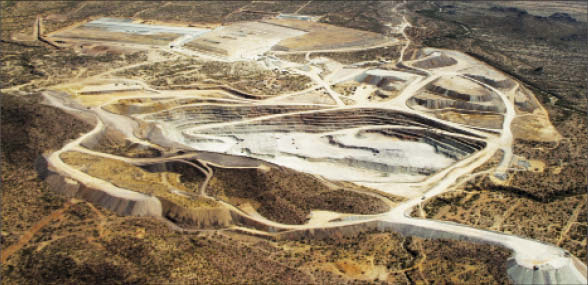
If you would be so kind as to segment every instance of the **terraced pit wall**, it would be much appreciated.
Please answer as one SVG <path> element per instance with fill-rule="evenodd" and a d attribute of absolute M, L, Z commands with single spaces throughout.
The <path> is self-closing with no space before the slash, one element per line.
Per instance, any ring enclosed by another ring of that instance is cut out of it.
<path fill-rule="evenodd" d="M 424 107 L 428 109 L 444 109 L 448 108 L 480 112 L 499 113 L 499 114 L 504 112 L 504 108 L 501 108 L 501 106 L 489 105 L 485 105 L 470 103 L 462 101 L 453 100 L 445 99 L 427 99 L 411 97 L 408 102 L 408 105 L 419 105 Z"/>
<path fill-rule="evenodd" d="M 421 117 L 413 114 L 382 109 L 364 108 L 358 108 L 356 109 L 346 109 L 342 110 L 286 115 L 270 119 L 264 119 L 252 122 L 220 128 L 209 128 L 199 131 L 199 133 L 206 134 L 217 134 L 230 133 L 237 134 L 241 133 L 266 132 L 293 132 L 316 133 L 335 131 L 344 129 L 373 126 L 394 125 L 419 126 L 425 128 L 436 128 L 445 131 L 469 136 L 479 138 L 481 137 L 470 132 L 449 126 L 436 121 Z M 191 117 L 184 120 L 198 120 L 198 117 Z M 196 121 L 194 125 L 204 124 L 202 122 Z M 221 119 L 215 119 L 216 122 Z"/>

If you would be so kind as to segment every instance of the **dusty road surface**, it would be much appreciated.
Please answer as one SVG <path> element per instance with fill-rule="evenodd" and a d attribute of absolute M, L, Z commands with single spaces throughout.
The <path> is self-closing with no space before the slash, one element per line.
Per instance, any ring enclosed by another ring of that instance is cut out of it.
<path fill-rule="evenodd" d="M 97 121 L 95 128 L 49 156 L 48 161 L 52 171 L 113 198 L 109 200 L 131 201 L 134 207 L 127 209 L 126 215 L 162 216 L 162 204 L 158 198 L 117 186 L 111 182 L 92 176 L 62 161 L 62 153 L 78 152 L 140 166 L 172 162 L 182 162 L 196 169 L 206 177 L 195 195 L 210 199 L 262 226 L 256 228 L 238 227 L 233 228 L 273 237 L 283 231 L 289 232 L 340 228 L 352 225 L 375 225 L 380 229 L 429 238 L 448 238 L 495 244 L 511 249 L 514 254 L 507 273 L 516 282 L 586 283 L 586 266 L 559 247 L 508 234 L 482 230 L 459 224 L 409 217 L 414 208 L 424 202 L 448 191 L 462 179 L 476 176 L 476 169 L 487 163 L 499 150 L 504 153 L 494 172 L 502 175 L 509 169 L 513 155 L 512 120 L 518 116 L 512 94 L 517 88 L 501 89 L 468 76 L 473 70 L 483 74 L 490 67 L 464 54 L 451 50 L 423 49 L 421 58 L 406 61 L 405 54 L 411 44 L 404 30 L 411 25 L 403 15 L 402 24 L 394 29 L 401 31 L 405 39 L 393 72 L 386 72 L 377 68 L 356 68 L 351 77 L 328 77 L 346 66 L 329 70 L 323 62 L 311 59 L 311 52 L 306 52 L 305 63 L 296 63 L 283 60 L 284 71 L 309 77 L 310 86 L 301 91 L 283 93 L 266 99 L 253 100 L 236 97 L 219 99 L 193 93 L 170 90 L 158 90 L 139 80 L 133 79 L 144 90 L 139 94 L 114 96 L 90 108 L 80 104 L 77 97 L 54 91 L 43 92 L 47 103 L 71 113 L 95 117 Z M 369 194 L 385 201 L 392 207 L 384 213 L 367 215 L 345 214 L 334 211 L 314 211 L 307 223 L 295 225 L 276 222 L 258 213 L 251 207 L 243 208 L 208 194 L 207 190 L 214 175 L 213 167 L 268 170 L 265 163 L 282 166 L 337 182 L 353 183 L 376 189 Z M 133 158 L 86 148 L 83 143 L 94 139 L 108 128 L 120 131 L 129 142 L 161 149 L 182 150 L 159 157 Z M 502 120 L 500 128 L 491 130 L 471 123 L 447 119 L 438 113 L 452 108 L 466 117 L 481 110 L 493 110 Z M 448 78 L 458 78 L 485 92 L 487 100 L 470 97 L 457 103 L 455 97 L 466 96 L 439 83 Z M 257 159 L 260 164 L 236 166 L 224 165 L 208 156 L 199 155 L 198 151 L 219 153 L 236 157 Z M 218 55 L 212 56 L 177 48 L 172 49 L 183 56 L 198 57 L 202 60 L 217 60 Z M 309 98 L 327 94 L 334 104 L 307 103 L 298 98 Z M 351 83 L 362 87 L 341 95 L 339 84 Z M 128 23 L 107 24 L 97 21 L 104 29 L 130 28 Z M 125 105 L 133 112 L 114 111 L 114 106 Z M 392 202 L 385 194 L 403 198 L 403 202 Z M 147 124 L 151 128 L 148 134 L 139 135 Z M 199 33 L 204 31 L 186 31 L 174 29 L 178 33 Z M 130 81 L 104 73 L 112 80 Z M 170 189 L 173 194 L 184 195 L 176 189 Z M 339 49 L 334 52 L 348 52 L 354 49 Z M 3 259 L 16 249 L 9 248 Z M 58 89 L 65 90 L 68 84 L 61 84 Z M 359 76 L 368 70 L 372 70 L 368 76 Z M 190 39 L 181 38 L 176 43 L 182 43 Z M 439 95 L 439 88 L 445 88 L 445 93 Z M 399 14 L 400 3 L 393 12 Z M 77 80 L 71 84 L 90 81 Z M 169 102 L 160 105 L 152 102 Z"/>

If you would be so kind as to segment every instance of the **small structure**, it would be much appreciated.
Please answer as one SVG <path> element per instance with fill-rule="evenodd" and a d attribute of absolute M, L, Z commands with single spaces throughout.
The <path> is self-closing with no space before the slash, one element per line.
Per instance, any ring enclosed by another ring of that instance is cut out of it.
<path fill-rule="evenodd" d="M 313 17 L 306 15 L 289 14 L 285 14 L 281 13 L 281 14 L 277 16 L 277 18 L 282 19 L 290 19 L 306 21 L 314 21 Z"/>

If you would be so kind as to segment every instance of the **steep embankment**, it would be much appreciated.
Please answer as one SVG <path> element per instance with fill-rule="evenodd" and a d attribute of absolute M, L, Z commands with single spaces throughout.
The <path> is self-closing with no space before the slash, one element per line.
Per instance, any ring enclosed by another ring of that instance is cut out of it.
<path fill-rule="evenodd" d="M 25 95 L 19 96 L 2 94 L 1 115 L 1 151 L 2 187 L 0 187 L 2 195 L 2 208 L 1 212 L 2 222 L 2 235 L 0 241 L 3 250 L 17 241 L 23 232 L 41 219 L 62 206 L 64 199 L 50 191 L 47 183 L 37 176 L 35 169 L 35 161 L 44 152 L 61 148 L 67 141 L 78 137 L 81 133 L 89 131 L 92 127 L 89 123 L 84 122 L 58 109 L 40 104 L 42 96 L 36 95 Z"/>

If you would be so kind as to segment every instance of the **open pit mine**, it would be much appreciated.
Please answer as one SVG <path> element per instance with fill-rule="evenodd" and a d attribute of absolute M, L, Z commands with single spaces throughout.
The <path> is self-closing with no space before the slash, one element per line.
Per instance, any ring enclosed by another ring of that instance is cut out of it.
<path fill-rule="evenodd" d="M 92 124 L 94 128 L 46 157 L 38 166 L 52 189 L 66 196 L 88 201 L 122 215 L 159 217 L 179 232 L 226 229 L 277 240 L 311 238 L 373 230 L 395 232 L 407 236 L 450 239 L 497 245 L 513 250 L 506 269 L 511 282 L 525 284 L 586 284 L 586 266 L 567 251 L 550 244 L 500 232 L 483 230 L 451 222 L 411 217 L 422 204 L 474 176 L 476 169 L 494 159 L 491 177 L 497 182 L 510 180 L 514 138 L 520 133 L 536 133 L 547 140 L 559 137 L 535 95 L 511 77 L 478 60 L 457 51 L 428 48 L 412 48 L 403 30 L 410 25 L 404 18 L 393 37 L 315 22 L 312 17 L 283 17 L 202 28 L 143 23 L 131 19 L 99 18 L 43 36 L 60 48 L 99 46 L 112 50 L 140 50 L 172 56 L 153 59 L 160 64 L 187 57 L 193 59 L 184 71 L 202 80 L 192 84 L 155 85 L 144 79 L 155 72 L 141 72 L 139 65 L 51 86 L 42 92 L 44 102 Z M 342 63 L 328 54 L 352 54 L 360 50 L 381 49 L 397 50 L 397 58 Z M 543 122 L 540 131 L 532 121 L 520 120 L 524 116 Z M 173 80 L 163 72 L 154 79 Z"/>

